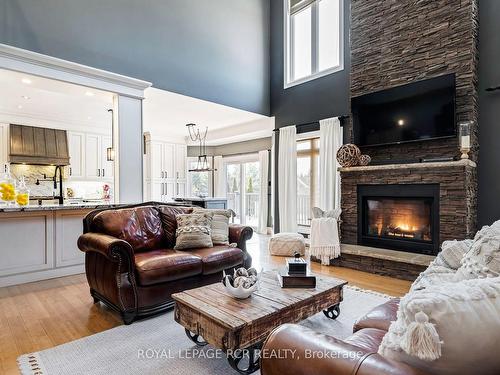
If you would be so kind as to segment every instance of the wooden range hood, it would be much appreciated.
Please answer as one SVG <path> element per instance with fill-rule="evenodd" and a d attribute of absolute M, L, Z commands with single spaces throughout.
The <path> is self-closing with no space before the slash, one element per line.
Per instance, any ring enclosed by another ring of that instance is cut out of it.
<path fill-rule="evenodd" d="M 9 162 L 15 164 L 55 165 L 65 166 L 69 164 L 69 157 L 67 135 L 66 130 L 61 130 L 28 126 L 12 124 L 10 124 L 10 143 Z"/>

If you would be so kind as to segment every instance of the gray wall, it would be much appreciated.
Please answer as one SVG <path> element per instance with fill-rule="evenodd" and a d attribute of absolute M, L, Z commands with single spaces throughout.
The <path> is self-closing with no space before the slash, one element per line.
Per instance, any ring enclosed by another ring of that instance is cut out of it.
<path fill-rule="evenodd" d="M 275 116 L 276 128 L 311 122 L 330 117 L 347 114 L 349 110 L 349 84 L 350 62 L 349 34 L 350 24 L 350 0 L 344 0 L 344 42 L 345 54 L 343 71 L 335 73 L 295 86 L 285 89 L 283 88 L 284 78 L 283 64 L 284 56 L 283 36 L 284 32 L 283 17 L 283 0 L 271 0 L 271 115 Z"/>
<path fill-rule="evenodd" d="M 271 87 L 270 96 L 271 116 L 275 116 L 276 128 L 292 125 L 311 123 L 326 118 L 348 114 L 350 106 L 349 99 L 350 51 L 349 37 L 350 29 L 350 0 L 344 0 L 344 70 L 298 85 L 284 89 L 284 35 L 283 0 L 271 0 Z M 276 198 L 274 216 L 275 230 L 279 232 L 278 202 Z M 319 124 L 300 129 L 301 132 L 319 130 Z M 275 185 L 274 193 L 277 198 L 279 180 Z M 275 170 L 277 170 L 277 148 L 276 146 L 275 161 Z M 277 132 L 276 145 L 279 141 L 279 136 Z"/>
<path fill-rule="evenodd" d="M 0 0 L 0 42 L 41 53 L 153 82 L 155 87 L 267 115 L 269 111 L 269 0 L 62 0 Z"/>
<path fill-rule="evenodd" d="M 500 0 L 481 0 L 479 6 L 480 15 L 479 76 L 479 142 L 480 146 L 479 161 L 478 222 L 480 226 L 490 224 L 494 221 L 500 219 L 500 96 L 500 91 L 488 93 L 484 88 L 500 85 L 500 28 L 498 23 L 500 19 Z"/>

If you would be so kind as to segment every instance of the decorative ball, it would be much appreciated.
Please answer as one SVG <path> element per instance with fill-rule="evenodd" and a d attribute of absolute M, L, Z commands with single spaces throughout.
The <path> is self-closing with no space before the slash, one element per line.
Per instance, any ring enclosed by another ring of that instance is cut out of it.
<path fill-rule="evenodd" d="M 252 267 L 253 268 L 249 268 L 247 271 L 249 276 L 257 276 L 257 271 L 256 269 Z"/>
<path fill-rule="evenodd" d="M 245 278 L 242 283 L 241 285 L 242 285 L 244 289 L 249 289 L 253 284 L 252 280 L 249 278 Z"/>
<path fill-rule="evenodd" d="M 242 276 L 246 276 L 244 277 L 248 276 L 248 271 L 243 267 L 240 268 L 235 271 L 235 277 Z"/>
<path fill-rule="evenodd" d="M 350 167 L 355 166 L 359 164 L 359 159 L 361 155 L 361 151 L 356 145 L 352 144 L 345 144 L 338 149 L 337 156 L 337 160 L 342 167 Z"/>
<path fill-rule="evenodd" d="M 247 278 L 243 276 L 239 276 L 234 279 L 233 285 L 236 289 L 237 288 L 241 285 L 242 287 L 247 280 Z"/>
<path fill-rule="evenodd" d="M 367 166 L 371 161 L 371 157 L 368 155 L 364 154 L 359 157 L 359 165 L 362 166 Z"/>

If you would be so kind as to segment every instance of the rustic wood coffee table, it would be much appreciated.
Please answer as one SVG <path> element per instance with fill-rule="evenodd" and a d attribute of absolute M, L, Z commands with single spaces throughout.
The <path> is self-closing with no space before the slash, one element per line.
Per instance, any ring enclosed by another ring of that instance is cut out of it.
<path fill-rule="evenodd" d="M 185 328 L 187 336 L 199 346 L 209 344 L 225 351 L 230 365 L 241 374 L 250 374 L 259 368 L 259 352 L 263 342 L 273 329 L 285 323 L 296 323 L 309 317 L 321 311 L 330 319 L 336 319 L 341 311 L 339 305 L 343 297 L 343 286 L 348 282 L 327 276 L 317 275 L 317 287 L 313 289 L 300 289 L 280 288 L 275 271 L 266 271 L 261 274 L 259 290 L 253 293 L 248 299 L 242 300 L 235 299 L 227 293 L 221 282 L 171 295 L 175 301 L 175 320 Z"/>

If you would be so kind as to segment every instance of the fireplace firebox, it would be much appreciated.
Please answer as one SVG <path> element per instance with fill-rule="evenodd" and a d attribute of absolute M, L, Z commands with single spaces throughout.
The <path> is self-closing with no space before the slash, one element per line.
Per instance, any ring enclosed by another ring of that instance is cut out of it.
<path fill-rule="evenodd" d="M 398 184 L 396 185 L 358 185 L 358 244 L 424 254 L 436 255 L 439 250 L 439 184 Z"/>

